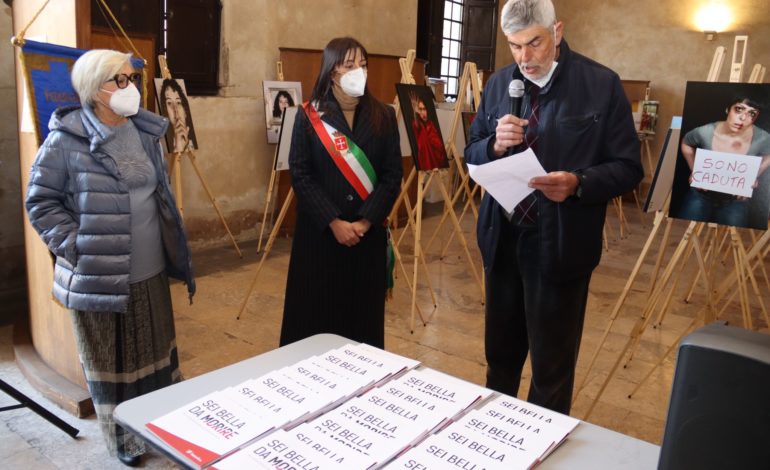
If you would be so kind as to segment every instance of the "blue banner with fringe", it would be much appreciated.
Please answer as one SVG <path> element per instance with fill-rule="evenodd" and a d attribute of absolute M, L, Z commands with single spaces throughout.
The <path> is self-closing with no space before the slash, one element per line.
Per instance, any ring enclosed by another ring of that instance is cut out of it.
<path fill-rule="evenodd" d="M 40 42 L 25 40 L 21 48 L 25 73 L 26 87 L 39 145 L 45 140 L 49 132 L 48 125 L 51 116 L 58 107 L 78 105 L 80 101 L 71 83 L 70 75 L 74 62 L 87 50 Z M 137 70 L 141 70 L 144 66 L 144 60 L 132 57 L 132 66 Z"/>

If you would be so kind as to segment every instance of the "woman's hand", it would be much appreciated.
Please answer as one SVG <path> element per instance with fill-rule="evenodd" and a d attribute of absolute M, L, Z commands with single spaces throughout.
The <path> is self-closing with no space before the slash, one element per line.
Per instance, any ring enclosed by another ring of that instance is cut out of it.
<path fill-rule="evenodd" d="M 695 189 L 700 192 L 704 193 L 709 192 L 709 190 L 697 187 L 693 189 Z M 692 171 L 688 179 L 689 185 L 692 186 L 693 180 L 693 176 Z"/>
<path fill-rule="evenodd" d="M 736 199 L 739 201 L 745 201 L 751 199 L 751 196 L 736 196 Z M 759 179 L 756 179 L 754 183 L 752 185 L 752 189 L 757 189 L 759 185 Z"/>
<path fill-rule="evenodd" d="M 354 246 L 359 243 L 361 235 L 358 234 L 360 229 L 357 230 L 354 224 L 359 222 L 352 223 L 336 218 L 329 225 L 338 243 L 350 247 Z M 363 233 L 365 233 L 364 229 Z"/>
<path fill-rule="evenodd" d="M 367 233 L 371 226 L 371 222 L 365 219 L 360 219 L 360 220 L 353 222 L 352 225 L 355 231 L 359 238 L 361 238 Z"/>

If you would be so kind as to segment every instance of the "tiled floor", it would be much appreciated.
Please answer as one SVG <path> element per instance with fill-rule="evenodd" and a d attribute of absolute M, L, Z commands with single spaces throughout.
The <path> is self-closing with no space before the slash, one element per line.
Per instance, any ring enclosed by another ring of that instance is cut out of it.
<path fill-rule="evenodd" d="M 195 251 L 198 291 L 192 306 L 187 304 L 183 285 L 172 284 L 182 374 L 190 378 L 277 347 L 290 245 L 290 239 L 278 239 L 274 245 L 240 320 L 235 319 L 259 261 L 255 242 L 243 243 L 244 259 L 238 259 L 230 246 Z M 429 277 L 421 267 L 419 272 L 417 302 L 428 325 L 416 320 L 414 332 L 410 332 L 411 295 L 404 281 L 404 272 L 399 269 L 394 296 L 386 310 L 386 349 L 422 361 L 425 365 L 483 385 L 485 370 L 483 343 L 484 316 L 479 285 L 470 271 L 468 261 L 456 237 L 443 259 L 440 254 L 452 231 L 447 224 L 431 246 L 426 248 Z M 661 327 L 645 329 L 630 367 L 618 368 L 588 421 L 657 444 L 661 441 L 675 357 L 671 354 L 630 400 L 627 396 L 704 306 L 703 285 L 696 288 L 689 303 L 682 301 L 692 281 L 694 261 L 689 261 L 684 268 Z M 94 418 L 79 420 L 61 411 L 30 388 L 14 364 L 10 343 L 11 327 L 0 327 L 0 376 L 37 399 L 83 432 L 75 441 L 26 409 L 0 413 L 0 459 L 3 468 L 46 469 L 125 468 L 107 455 Z M 620 240 L 617 211 L 608 210 L 607 249 L 592 281 L 581 355 L 578 366 L 578 384 L 584 380 L 594 350 L 601 340 L 611 314 L 651 230 L 652 216 L 647 214 L 644 227 L 638 209 L 629 203 L 625 208 L 629 232 Z M 577 392 L 572 415 L 583 418 L 627 340 L 649 297 L 647 289 L 662 239 L 662 228 L 656 236 L 598 357 L 584 388 Z M 663 268 L 682 237 L 686 223 L 674 221 L 666 247 Z M 422 242 L 426 244 L 438 222 L 439 207 L 432 206 L 424 224 Z M 473 262 L 481 269 L 470 216 L 463 223 Z M 411 234 L 399 245 L 406 272 L 413 273 Z M 157 453 L 150 453 L 144 460 L 144 468 L 175 468 Z M 722 316 L 741 326 L 738 304 L 732 303 Z M 752 311 L 756 330 L 768 331 L 756 305 Z M 526 396 L 528 375 L 526 371 L 519 396 Z M 428 277 L 438 304 L 434 310 L 428 285 Z M 0 393 L 0 407 L 12 403 Z M 761 279 L 761 286 L 768 304 L 766 280 Z M 729 255 L 719 261 L 731 266 Z M 675 285 L 673 277 L 666 285 Z"/>

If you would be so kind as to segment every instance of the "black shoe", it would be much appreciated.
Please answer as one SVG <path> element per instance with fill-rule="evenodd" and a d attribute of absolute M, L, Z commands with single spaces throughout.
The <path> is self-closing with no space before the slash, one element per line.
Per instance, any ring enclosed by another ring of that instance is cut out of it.
<path fill-rule="evenodd" d="M 135 467 L 139 465 L 141 458 L 139 455 L 135 456 L 131 456 L 127 455 L 120 451 L 118 453 L 118 459 L 125 465 L 131 467 Z"/>

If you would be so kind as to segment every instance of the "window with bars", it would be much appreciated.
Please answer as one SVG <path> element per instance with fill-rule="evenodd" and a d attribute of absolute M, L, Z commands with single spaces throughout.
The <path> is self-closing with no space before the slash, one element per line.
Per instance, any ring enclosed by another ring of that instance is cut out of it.
<path fill-rule="evenodd" d="M 461 73 L 460 64 L 463 27 L 463 0 L 444 0 L 444 6 L 443 25 L 441 55 L 440 77 L 446 81 L 445 96 L 450 97 L 456 97 L 458 92 L 458 80 Z"/>
<path fill-rule="evenodd" d="M 105 0 L 118 22 L 130 36 L 137 34 L 152 36 L 156 49 L 155 54 L 164 54 L 174 78 L 184 79 L 188 95 L 215 95 L 218 91 L 218 77 L 220 44 L 221 0 Z M 91 8 L 91 25 L 115 30 L 115 26 L 99 0 L 90 0 Z"/>
<path fill-rule="evenodd" d="M 475 63 L 478 70 L 493 71 L 498 26 L 497 15 L 499 8 L 498 0 L 418 0 L 417 43 L 417 57 L 427 61 L 426 73 L 429 77 L 442 78 L 446 83 L 444 93 L 448 98 L 456 97 L 463 65 L 468 61 Z"/>
<path fill-rule="evenodd" d="M 193 95 L 215 95 L 218 91 L 218 77 L 220 42 L 221 0 L 162 0 L 163 8 L 161 22 L 160 53 L 166 55 L 169 67 L 176 78 L 184 78 L 188 94 Z"/>

